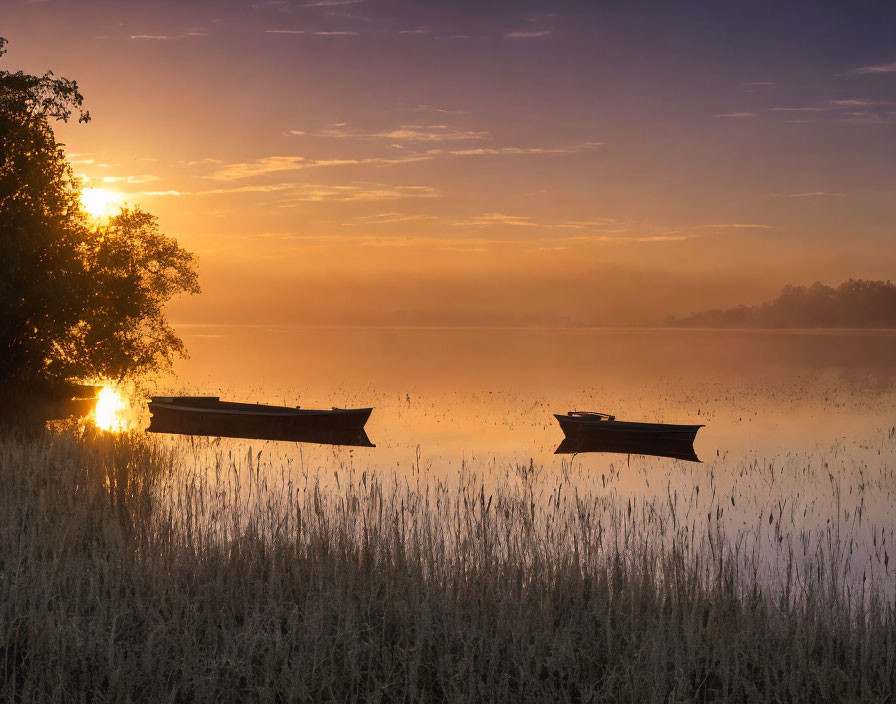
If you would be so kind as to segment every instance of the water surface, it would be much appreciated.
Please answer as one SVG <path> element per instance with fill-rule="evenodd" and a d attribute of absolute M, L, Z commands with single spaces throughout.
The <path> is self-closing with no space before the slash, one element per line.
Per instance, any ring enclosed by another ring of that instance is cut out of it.
<path fill-rule="evenodd" d="M 374 406 L 367 430 L 376 448 L 348 448 L 241 440 L 202 440 L 189 445 L 197 467 L 238 459 L 239 471 L 265 473 L 285 486 L 297 472 L 320 487 L 340 489 L 348 477 L 374 472 L 425 490 L 428 482 L 475 483 L 487 488 L 538 477 L 538 496 L 547 508 L 563 494 L 642 507 L 647 517 L 660 508 L 670 516 L 676 532 L 657 535 L 661 542 L 684 527 L 695 535 L 713 526 L 774 576 L 782 562 L 823 549 L 853 585 L 872 578 L 890 592 L 896 585 L 888 562 L 896 525 L 890 511 L 896 496 L 896 334 L 874 331 L 538 330 L 526 329 L 353 329 L 201 326 L 180 329 L 193 357 L 179 364 L 160 390 L 309 407 Z M 623 420 L 705 424 L 694 445 L 703 464 L 665 458 L 600 453 L 559 456 L 553 453 L 563 436 L 552 414 L 574 409 L 611 412 Z"/>
<path fill-rule="evenodd" d="M 180 329 L 192 356 L 176 366 L 176 377 L 165 382 L 164 390 L 215 394 L 238 400 L 266 401 L 306 407 L 375 406 L 367 431 L 379 447 L 364 454 L 368 462 L 384 463 L 401 460 L 408 446 L 447 459 L 461 453 L 492 456 L 506 460 L 554 462 L 551 456 L 562 435 L 551 414 L 574 409 L 612 412 L 618 419 L 706 424 L 695 444 L 702 458 L 725 452 L 796 450 L 860 435 L 893 421 L 893 382 L 896 371 L 896 336 L 888 332 L 772 332 L 633 330 L 427 329 L 350 329 L 193 326 Z"/>

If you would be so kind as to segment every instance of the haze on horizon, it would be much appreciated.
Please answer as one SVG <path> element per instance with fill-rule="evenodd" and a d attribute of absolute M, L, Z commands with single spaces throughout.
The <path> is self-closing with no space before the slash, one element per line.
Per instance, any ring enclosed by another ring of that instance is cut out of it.
<path fill-rule="evenodd" d="M 512 324 L 641 324 L 700 309 L 758 302 L 788 283 L 838 283 L 850 277 L 889 279 L 896 264 L 896 44 L 891 40 L 896 8 L 873 3 L 690 2 L 682 4 L 638 2 L 415 3 L 386 0 L 115 2 L 104 0 L 11 0 L 0 7 L 0 34 L 10 41 L 4 67 L 77 79 L 93 118 L 89 125 L 65 125 L 57 131 L 85 185 L 158 214 L 162 228 L 199 256 L 203 295 L 174 303 L 171 316 L 179 323 Z"/>

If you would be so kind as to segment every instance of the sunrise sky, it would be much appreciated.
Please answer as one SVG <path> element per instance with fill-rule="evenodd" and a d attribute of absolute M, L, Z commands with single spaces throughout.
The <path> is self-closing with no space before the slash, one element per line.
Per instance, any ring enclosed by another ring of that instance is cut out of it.
<path fill-rule="evenodd" d="M 203 294 L 171 307 L 176 322 L 405 325 L 530 324 L 642 324 L 689 310 L 762 301 L 786 283 L 839 282 L 850 277 L 896 279 L 896 5 L 879 3 L 755 2 L 399 2 L 388 0 L 145 2 L 86 0 L 2 0 L 0 34 L 10 40 L 4 69 L 55 73 L 78 80 L 93 120 L 57 130 L 85 184 L 158 214 L 162 229 L 198 255 Z"/>

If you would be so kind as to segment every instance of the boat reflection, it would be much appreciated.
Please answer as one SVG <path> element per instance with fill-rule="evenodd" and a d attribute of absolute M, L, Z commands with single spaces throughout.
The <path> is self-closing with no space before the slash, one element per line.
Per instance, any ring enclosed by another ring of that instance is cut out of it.
<path fill-rule="evenodd" d="M 364 430 L 302 430 L 298 431 L 285 429 L 249 430 L 225 429 L 221 428 L 207 432 L 193 432 L 173 429 L 159 430 L 150 426 L 146 432 L 187 435 L 197 435 L 246 439 L 309 443 L 316 444 L 361 447 L 375 447 Z"/>
<path fill-rule="evenodd" d="M 692 442 L 685 440 L 647 440 L 592 438 L 570 438 L 566 437 L 555 450 L 555 454 L 572 454 L 601 452 L 623 454 L 645 455 L 671 458 L 694 462 L 701 462 L 694 449 Z"/>

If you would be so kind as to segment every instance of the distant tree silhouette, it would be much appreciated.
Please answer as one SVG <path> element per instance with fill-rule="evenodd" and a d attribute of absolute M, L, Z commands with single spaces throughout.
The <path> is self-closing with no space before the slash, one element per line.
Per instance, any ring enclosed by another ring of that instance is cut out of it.
<path fill-rule="evenodd" d="M 38 76 L 0 71 L 0 322 L 0 397 L 53 388 L 64 381 L 122 377 L 159 368 L 185 349 L 164 317 L 163 305 L 178 292 L 199 292 L 193 257 L 172 239 L 160 233 L 154 217 L 138 209 L 128 209 L 105 221 L 92 221 L 80 208 L 80 184 L 66 160 L 63 146 L 55 138 L 51 122 L 77 116 L 80 123 L 90 120 L 76 83 L 49 73 Z M 5 53 L 6 40 L 0 38 L 0 57 Z"/>
<path fill-rule="evenodd" d="M 693 313 L 682 319 L 670 318 L 667 322 L 673 325 L 704 327 L 767 327 L 771 328 L 804 327 L 813 328 L 824 327 L 887 328 L 896 327 L 896 285 L 888 281 L 878 281 L 851 279 L 835 288 L 816 282 L 811 287 L 786 285 L 775 300 L 756 306 L 742 306 L 724 310 L 718 309 Z"/>

